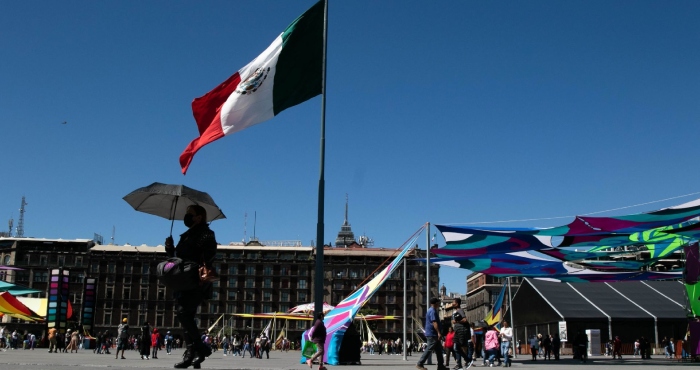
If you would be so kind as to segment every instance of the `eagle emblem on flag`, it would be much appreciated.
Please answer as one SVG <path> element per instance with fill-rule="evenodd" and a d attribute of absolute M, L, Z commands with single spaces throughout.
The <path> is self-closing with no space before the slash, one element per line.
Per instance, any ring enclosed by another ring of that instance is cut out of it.
<path fill-rule="evenodd" d="M 247 94 L 251 94 L 256 91 L 262 85 L 268 74 L 270 70 L 270 66 L 265 69 L 264 67 L 262 68 L 258 68 L 249 76 L 243 81 L 239 84 L 235 91 L 237 93 L 243 95 Z"/>

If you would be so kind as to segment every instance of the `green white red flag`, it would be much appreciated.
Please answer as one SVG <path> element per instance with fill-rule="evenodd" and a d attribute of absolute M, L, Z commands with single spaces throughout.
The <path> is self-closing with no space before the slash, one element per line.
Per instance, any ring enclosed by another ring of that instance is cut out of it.
<path fill-rule="evenodd" d="M 206 144 L 272 118 L 285 109 L 301 103 L 322 93 L 323 31 L 325 0 L 321 0 L 289 25 L 264 52 L 221 84 L 203 96 L 193 100 L 192 105 L 193 115 L 197 124 L 200 136 L 192 141 L 185 149 L 179 158 L 183 174 L 185 174 L 195 153 Z"/>

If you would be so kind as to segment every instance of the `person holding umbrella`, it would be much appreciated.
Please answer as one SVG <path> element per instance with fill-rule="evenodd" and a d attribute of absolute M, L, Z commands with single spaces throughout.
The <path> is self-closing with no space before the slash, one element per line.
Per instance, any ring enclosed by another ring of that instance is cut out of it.
<path fill-rule="evenodd" d="M 184 218 L 184 223 L 188 230 L 182 234 L 176 248 L 171 237 L 167 237 L 165 243 L 166 254 L 170 257 L 177 257 L 183 260 L 197 263 L 211 269 L 216 254 L 217 244 L 214 232 L 208 227 L 206 210 L 201 205 L 189 205 L 186 210 Z M 204 282 L 196 289 L 175 292 L 176 312 L 177 318 L 184 330 L 184 336 L 186 344 L 186 348 L 182 361 L 174 365 L 175 368 L 188 368 L 191 364 L 195 368 L 201 368 L 200 364 L 213 352 L 202 342 L 195 319 L 195 315 L 202 302 L 210 296 L 212 289 L 212 282 Z"/>

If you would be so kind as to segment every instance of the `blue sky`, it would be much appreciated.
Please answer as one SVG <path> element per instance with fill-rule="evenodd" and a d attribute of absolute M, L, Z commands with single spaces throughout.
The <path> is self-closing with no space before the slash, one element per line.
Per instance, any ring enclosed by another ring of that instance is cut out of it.
<path fill-rule="evenodd" d="M 691 1 L 511 1 L 489 2 L 443 1 L 331 1 L 329 9 L 325 242 L 333 241 L 342 224 L 346 192 L 350 199 L 350 222 L 356 235 L 367 234 L 378 247 L 397 248 L 424 223 L 472 223 L 502 220 L 541 219 L 497 224 L 501 226 L 551 226 L 569 222 L 570 218 L 549 219 L 634 205 L 697 192 L 700 174 L 695 167 L 700 129 L 700 22 L 700 3 Z M 121 198 L 134 189 L 154 182 L 181 183 L 211 193 L 229 218 L 212 224 L 221 244 L 244 238 L 244 213 L 248 213 L 248 236 L 252 235 L 253 213 L 257 213 L 256 236 L 262 240 L 296 239 L 307 245 L 315 238 L 319 165 L 320 97 L 285 111 L 272 120 L 206 146 L 195 157 L 186 177 L 179 172 L 178 155 L 198 133 L 189 105 L 261 53 L 290 22 L 312 5 L 313 1 L 260 1 L 122 1 L 118 2 L 62 1 L 1 2 L 0 12 L 0 130 L 4 173 L 0 196 L 0 230 L 11 217 L 17 225 L 21 197 L 26 195 L 25 236 L 48 238 L 90 238 L 97 232 L 109 240 L 114 226 L 116 243 L 157 245 L 169 234 L 169 221 L 133 211 Z M 465 270 L 444 269 L 440 278 L 450 291 L 465 293 Z M 696 195 L 608 213 L 643 212 L 692 200 Z M 174 232 L 185 231 L 179 222 Z"/>

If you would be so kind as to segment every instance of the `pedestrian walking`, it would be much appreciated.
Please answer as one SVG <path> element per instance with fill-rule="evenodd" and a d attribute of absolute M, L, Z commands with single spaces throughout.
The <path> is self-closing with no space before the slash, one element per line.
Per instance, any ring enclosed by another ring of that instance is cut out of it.
<path fill-rule="evenodd" d="M 447 370 L 447 367 L 444 366 L 443 349 L 441 342 L 442 338 L 440 323 L 437 311 L 439 307 L 440 301 L 438 298 L 433 298 L 429 301 L 431 306 L 426 314 L 425 329 L 425 334 L 427 341 L 427 346 L 425 350 L 417 363 L 416 368 L 420 370 L 428 370 L 423 366 L 434 351 L 437 357 L 438 365 L 437 370 Z"/>
<path fill-rule="evenodd" d="M 129 345 L 129 327 L 127 318 L 122 318 L 122 324 L 119 325 L 117 329 L 118 336 L 117 343 L 117 348 L 116 352 L 115 359 L 119 359 L 119 352 L 121 349 L 121 359 L 125 359 L 124 354 L 125 351 Z"/>
<path fill-rule="evenodd" d="M 150 360 L 151 331 L 148 321 L 146 321 L 141 325 L 141 329 L 139 341 L 140 347 L 139 345 L 139 350 L 141 357 L 141 359 Z"/>
<path fill-rule="evenodd" d="M 511 350 L 511 346 L 513 339 L 513 331 L 512 327 L 510 327 L 508 322 L 504 320 L 500 331 L 501 347 L 500 345 L 501 355 L 504 360 L 504 367 L 511 367 L 511 362 L 509 352 Z"/>
<path fill-rule="evenodd" d="M 306 362 L 311 369 L 314 360 L 318 359 L 319 365 L 319 370 L 323 370 L 326 369 L 324 365 L 324 355 L 325 351 L 324 347 L 327 334 L 325 325 L 323 321 L 324 319 L 324 315 L 322 312 L 318 314 L 317 319 L 312 329 L 311 336 L 310 340 L 316 345 L 316 353 L 310 358 Z"/>
<path fill-rule="evenodd" d="M 165 245 L 166 254 L 170 257 L 177 257 L 183 260 L 199 264 L 201 269 L 213 269 L 213 263 L 216 256 L 217 243 L 215 237 L 215 233 L 208 227 L 206 210 L 202 206 L 192 205 L 187 208 L 184 218 L 184 223 L 188 230 L 181 235 L 177 246 L 174 245 L 172 237 L 166 238 Z M 197 288 L 175 293 L 176 309 L 177 318 L 184 330 L 184 335 L 186 343 L 186 348 L 182 361 L 174 365 L 175 368 L 186 368 L 192 365 L 199 367 L 212 352 L 201 340 L 195 319 L 198 308 L 204 300 L 210 297 L 212 292 L 212 282 L 202 282 Z"/>
<path fill-rule="evenodd" d="M 165 347 L 167 355 L 171 355 L 171 353 L 173 345 L 173 336 L 172 336 L 170 331 L 167 331 L 165 337 L 164 336 Z"/>
<path fill-rule="evenodd" d="M 160 345 L 160 339 L 161 341 L 160 335 L 157 328 L 154 328 L 151 337 L 152 357 L 153 359 L 157 359 L 157 353 L 159 349 Z"/>
<path fill-rule="evenodd" d="M 55 327 L 51 327 L 48 331 L 49 347 L 49 353 L 56 352 L 57 352 L 57 330 Z"/>

